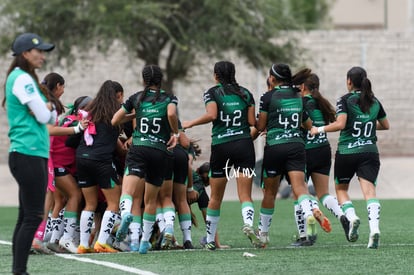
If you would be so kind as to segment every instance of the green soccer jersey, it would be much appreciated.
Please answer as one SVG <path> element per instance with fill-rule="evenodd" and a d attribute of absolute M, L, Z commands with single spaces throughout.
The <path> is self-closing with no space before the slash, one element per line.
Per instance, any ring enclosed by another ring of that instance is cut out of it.
<path fill-rule="evenodd" d="M 293 142 L 304 143 L 300 128 L 302 122 L 309 119 L 306 113 L 303 112 L 303 103 L 301 95 L 294 89 L 290 86 L 278 86 L 262 95 L 260 105 L 260 112 L 266 112 L 267 116 L 266 129 L 267 129 L 266 138 L 266 144 L 271 146 L 272 145 L 289 143 Z"/>
<path fill-rule="evenodd" d="M 10 145 L 9 152 L 18 152 L 26 155 L 49 158 L 49 151 L 50 147 L 49 134 L 46 125 L 38 122 L 26 104 L 34 98 L 40 96 L 46 103 L 46 99 L 40 91 L 39 87 L 29 74 L 19 68 L 15 68 L 9 75 L 6 82 L 6 87 L 5 91 L 6 95 L 6 107 L 9 126 L 9 131 L 8 135 L 10 139 Z"/>
<path fill-rule="evenodd" d="M 326 124 L 322 113 L 318 106 L 317 102 L 311 95 L 307 95 L 303 97 L 303 102 L 304 110 L 309 116 L 313 123 L 313 126 L 317 127 L 322 126 Z M 309 131 L 302 128 L 305 141 L 305 149 L 310 149 L 329 145 L 329 142 L 326 133 L 321 133 L 314 136 L 310 135 Z"/>
<path fill-rule="evenodd" d="M 133 145 L 145 146 L 167 151 L 167 142 L 169 141 L 171 134 L 171 130 L 168 119 L 167 110 L 169 104 L 177 104 L 178 102 L 177 98 L 162 91 L 157 99 L 155 91 L 149 90 L 138 107 L 137 103 L 143 91 L 136 93 L 127 99 L 123 106 L 123 107 L 129 114 L 134 108 L 136 115 L 136 122 L 137 124 L 133 134 Z"/>
<path fill-rule="evenodd" d="M 374 97 L 374 102 L 368 113 L 363 113 L 359 106 L 360 91 L 353 91 L 339 98 L 337 103 L 336 110 L 337 115 L 343 114 L 347 114 L 347 119 L 345 128 L 341 130 L 338 145 L 338 151 L 342 154 L 351 154 L 369 152 L 374 152 L 379 153 L 376 144 L 377 139 L 376 132 L 376 121 L 386 118 L 386 114 L 380 102 Z"/>
<path fill-rule="evenodd" d="M 241 92 L 246 96 L 245 100 L 238 95 L 226 93 L 220 84 L 211 88 L 204 93 L 204 101 L 206 105 L 212 102 L 216 102 L 218 111 L 217 118 L 213 121 L 212 136 L 212 145 L 220 144 L 246 138 L 250 138 L 250 126 L 248 122 L 248 108 L 255 105 L 253 96 L 246 88 L 240 87 Z"/>

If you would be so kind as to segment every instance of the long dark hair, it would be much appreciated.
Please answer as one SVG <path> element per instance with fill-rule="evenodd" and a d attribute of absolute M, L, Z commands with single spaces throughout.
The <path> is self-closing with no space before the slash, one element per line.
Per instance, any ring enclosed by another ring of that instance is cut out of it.
<path fill-rule="evenodd" d="M 300 85 L 304 83 L 306 79 L 307 79 L 310 77 L 311 73 L 311 69 L 307 68 L 303 68 L 292 76 L 292 78 L 291 85 L 295 88 L 300 90 Z"/>
<path fill-rule="evenodd" d="M 116 96 L 116 91 L 112 81 L 107 79 L 102 85 L 99 90 L 96 96 L 85 108 L 86 111 L 88 111 L 92 121 L 96 123 L 101 122 L 111 125 L 111 120 L 113 116 L 119 109 L 119 103 Z"/>
<path fill-rule="evenodd" d="M 353 85 L 354 88 L 361 91 L 361 95 L 359 100 L 359 104 L 360 108 L 363 113 L 369 113 L 370 108 L 374 102 L 374 93 L 373 93 L 370 80 L 367 78 L 367 74 L 365 70 L 361 67 L 352 67 L 347 73 L 347 79 L 349 79 Z"/>
<path fill-rule="evenodd" d="M 272 64 L 272 65 L 269 71 L 269 74 L 275 77 L 277 81 L 283 83 L 287 85 L 291 85 L 292 83 L 292 75 L 290 67 L 286 64 L 280 63 L 276 63 L 278 64 Z"/>
<path fill-rule="evenodd" d="M 322 113 L 325 123 L 328 124 L 331 122 L 335 121 L 336 113 L 334 108 L 330 102 L 325 98 L 322 95 L 319 90 L 320 83 L 319 78 L 316 74 L 312 73 L 311 73 L 309 77 L 303 83 L 305 87 L 309 90 L 312 95 L 312 96 L 317 102 L 318 106 Z"/>
<path fill-rule="evenodd" d="M 47 99 L 49 101 L 50 97 L 48 91 L 44 86 L 39 83 L 39 79 L 35 71 L 35 67 L 33 67 L 27 59 L 21 54 L 16 56 L 15 57 L 10 65 L 8 70 L 7 72 L 7 76 L 17 67 L 21 68 L 23 70 L 29 74 L 35 81 L 38 85 L 40 90 L 42 93 Z M 4 97 L 2 103 L 2 107 L 5 107 L 6 99 L 6 84 L 5 82 L 4 89 Z"/>
<path fill-rule="evenodd" d="M 62 85 L 66 84 L 64 79 L 60 74 L 53 72 L 45 76 L 41 84 L 45 86 L 46 86 L 47 90 L 48 88 L 50 101 L 51 102 L 55 105 L 58 115 L 62 114 L 64 111 L 64 106 L 60 100 L 55 94 L 55 90 L 56 90 L 58 84 Z"/>
<path fill-rule="evenodd" d="M 163 74 L 161 68 L 157 65 L 145 65 L 142 71 L 142 75 L 145 86 L 143 91 L 137 101 L 137 108 L 139 107 L 141 103 L 147 95 L 150 89 L 150 86 L 156 92 L 153 100 L 152 101 L 153 105 L 155 103 L 159 97 L 161 92 L 161 87 L 163 76 Z"/>
<path fill-rule="evenodd" d="M 214 72 L 216 75 L 219 82 L 222 86 L 224 90 L 225 93 L 238 95 L 240 97 L 245 101 L 247 100 L 247 95 L 243 94 L 241 91 L 240 87 L 235 78 L 235 66 L 232 62 L 226 61 L 220 61 L 214 64 Z"/>

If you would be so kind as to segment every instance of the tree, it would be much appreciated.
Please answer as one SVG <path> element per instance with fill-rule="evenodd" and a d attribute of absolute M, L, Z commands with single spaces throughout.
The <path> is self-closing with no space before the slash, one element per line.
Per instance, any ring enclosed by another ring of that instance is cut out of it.
<path fill-rule="evenodd" d="M 74 61 L 73 48 L 78 49 L 76 58 L 79 52 L 86 52 L 93 47 L 106 54 L 114 40 L 119 40 L 125 45 L 131 57 L 144 60 L 146 64 L 159 64 L 165 72 L 165 89 L 172 89 L 175 80 L 185 78 L 200 57 L 222 58 L 228 51 L 233 51 L 252 65 L 256 67 L 268 66 L 273 61 L 293 63 L 295 55 L 300 51 L 295 40 L 289 36 L 289 30 L 306 29 L 314 28 L 325 21 L 328 5 L 326 1 L 310 0 L 173 0 L 57 0 L 42 1 L 21 0 L 3 0 L 0 9 L 2 31 L 0 38 L 3 52 L 10 49 L 10 43 L 17 33 L 25 31 L 35 32 L 56 44 L 56 62 Z"/>

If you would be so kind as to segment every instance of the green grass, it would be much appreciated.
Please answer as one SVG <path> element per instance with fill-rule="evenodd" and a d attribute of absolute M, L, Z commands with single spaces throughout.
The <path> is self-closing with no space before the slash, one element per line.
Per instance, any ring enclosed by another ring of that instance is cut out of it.
<path fill-rule="evenodd" d="M 411 261 L 414 244 L 412 233 L 413 223 L 410 212 L 413 205 L 412 200 L 381 200 L 381 237 L 380 250 L 371 250 L 366 248 L 369 233 L 365 201 L 353 201 L 361 219 L 360 238 L 356 243 L 347 243 L 340 223 L 325 209 L 321 208 L 331 220 L 333 229 L 329 234 L 319 230 L 317 243 L 313 247 L 294 248 L 290 246 L 296 230 L 291 199 L 277 201 L 270 234 L 271 245 L 265 249 L 253 249 L 241 231 L 242 222 L 239 202 L 223 202 L 219 227 L 219 233 L 222 244 L 230 245 L 231 249 L 212 251 L 202 250 L 198 244 L 197 249 L 190 251 L 151 251 L 146 255 L 130 253 L 75 255 L 77 259 L 90 259 L 102 262 L 108 262 L 158 274 L 322 274 L 411 274 L 414 266 Z M 29 273 L 37 274 L 132 274 L 125 271 L 100 265 L 63 258 L 55 255 L 31 255 L 29 259 Z M 0 241 L 11 241 L 12 232 L 17 212 L 17 208 L 0 208 Z M 12 259 L 11 246 L 6 244 L 0 244 L 0 274 L 9 273 Z M 195 244 L 205 234 L 203 222 L 198 210 L 194 208 L 200 223 L 199 228 L 193 228 L 193 240 Z M 244 252 L 253 253 L 256 257 L 247 258 L 243 257 Z M 255 202 L 255 210 L 258 218 L 259 202 Z M 177 237 L 181 242 L 181 233 L 176 226 Z"/>

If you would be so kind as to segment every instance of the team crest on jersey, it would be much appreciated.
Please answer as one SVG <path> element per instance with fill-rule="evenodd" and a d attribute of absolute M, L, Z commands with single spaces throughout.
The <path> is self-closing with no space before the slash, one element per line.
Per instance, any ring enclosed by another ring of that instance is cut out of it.
<path fill-rule="evenodd" d="M 25 91 L 27 94 L 31 94 L 34 93 L 35 89 L 34 91 L 34 87 L 33 84 L 29 84 L 25 85 Z"/>

